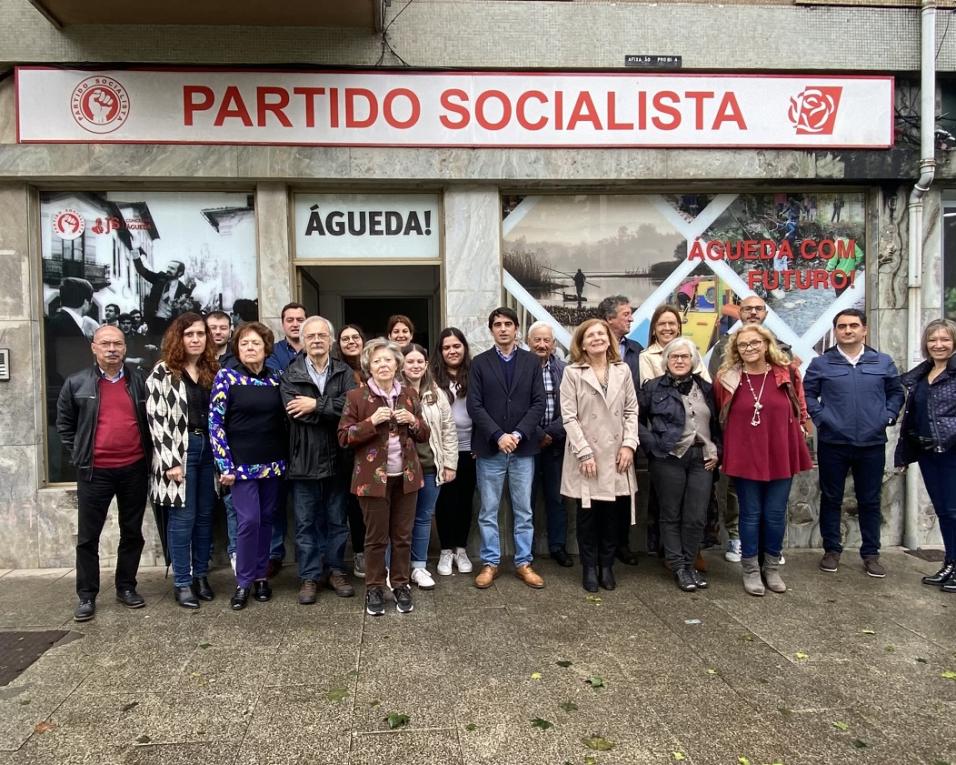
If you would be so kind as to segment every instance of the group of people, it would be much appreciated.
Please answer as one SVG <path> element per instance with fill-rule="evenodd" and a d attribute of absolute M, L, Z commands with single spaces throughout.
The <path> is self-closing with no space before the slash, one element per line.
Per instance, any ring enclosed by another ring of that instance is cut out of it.
<path fill-rule="evenodd" d="M 647 349 L 629 338 L 633 314 L 628 298 L 614 295 L 573 331 L 568 360 L 558 358 L 553 330 L 544 321 L 530 325 L 521 348 L 519 318 L 510 307 L 495 308 L 487 319 L 494 346 L 472 358 L 466 336 L 454 326 L 441 330 L 433 354 L 415 342 L 415 326 L 407 316 L 391 316 L 385 336 L 368 340 L 354 323 L 335 331 L 331 323 L 294 302 L 282 308 L 282 339 L 256 320 L 232 328 L 227 313 L 183 313 L 172 319 L 164 335 L 160 360 L 146 379 L 124 363 L 127 339 L 116 325 L 99 326 L 91 344 L 95 363 L 66 380 L 58 400 L 57 427 L 78 471 L 77 621 L 94 618 L 99 585 L 98 541 L 111 500 L 117 498 L 121 536 L 115 578 L 117 598 L 129 608 L 145 605 L 136 583 L 147 494 L 162 519 L 176 602 L 189 610 L 215 598 L 208 576 L 216 506 L 226 505 L 229 555 L 237 578 L 231 609 L 272 598 L 269 581 L 284 560 L 286 506 L 293 510 L 300 604 L 313 604 L 326 587 L 342 598 L 356 595 L 350 576 L 364 577 L 366 612 L 383 615 L 389 589 L 398 613 L 413 611 L 412 585 L 427 591 L 437 585 L 427 562 L 433 519 L 440 544 L 436 575 L 474 573 L 467 549 L 477 489 L 480 560 L 473 584 L 488 589 L 501 572 L 500 506 L 506 480 L 513 515 L 514 575 L 531 588 L 545 586 L 534 567 L 533 505 L 542 494 L 550 557 L 568 567 L 566 499 L 574 499 L 584 590 L 615 589 L 614 561 L 636 564 L 629 533 L 636 520 L 636 456 L 648 460 L 649 551 L 660 554 L 681 591 L 708 587 L 699 555 L 711 507 L 723 503 L 728 560 L 741 562 L 744 590 L 755 596 L 787 590 L 780 573 L 792 477 L 812 466 L 806 439 L 812 423 L 817 428 L 823 572 L 837 572 L 842 551 L 841 517 L 846 476 L 852 470 L 859 511 L 863 568 L 870 577 L 885 577 L 879 554 L 886 429 L 903 413 L 897 465 L 918 461 L 939 520 L 946 550 L 945 565 L 925 583 L 956 590 L 956 323 L 931 321 L 922 339 L 926 361 L 901 377 L 890 358 L 866 345 L 866 315 L 851 308 L 834 317 L 835 345 L 811 362 L 804 380 L 799 363 L 763 324 L 768 308 L 757 295 L 741 301 L 741 327 L 720 341 L 708 368 L 693 341 L 682 335 L 682 310 L 662 305 L 652 315 Z M 350 534 L 353 553 L 351 571 L 345 561 Z"/>

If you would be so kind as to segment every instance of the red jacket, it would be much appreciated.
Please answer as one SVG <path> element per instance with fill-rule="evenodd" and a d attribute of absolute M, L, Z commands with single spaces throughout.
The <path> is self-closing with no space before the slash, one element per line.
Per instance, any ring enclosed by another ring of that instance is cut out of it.
<path fill-rule="evenodd" d="M 809 416 L 807 410 L 803 384 L 798 365 L 792 363 L 788 366 L 771 365 L 776 385 L 785 388 L 792 405 L 794 415 L 802 426 L 806 429 Z M 719 418 L 721 425 L 726 423 L 728 411 L 735 392 L 741 381 L 741 370 L 736 366 L 718 373 L 713 389 L 714 394 L 719 411 Z"/>

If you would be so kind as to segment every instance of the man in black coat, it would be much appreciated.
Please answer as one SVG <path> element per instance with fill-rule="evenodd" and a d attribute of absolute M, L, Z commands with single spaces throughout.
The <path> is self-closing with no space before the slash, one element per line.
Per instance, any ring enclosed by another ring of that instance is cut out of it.
<path fill-rule="evenodd" d="M 320 582 L 326 582 L 341 597 L 352 597 L 355 591 L 346 574 L 344 555 L 348 536 L 347 511 L 347 484 L 338 473 L 342 467 L 337 438 L 337 429 L 348 391 L 356 387 L 351 367 L 329 355 L 334 334 L 331 322 L 319 316 L 313 316 L 302 322 L 300 334 L 306 353 L 296 355 L 282 376 L 280 391 L 290 422 L 290 445 L 287 477 L 293 481 L 292 495 L 296 527 L 296 547 L 300 581 L 299 604 L 307 605 L 315 603 Z"/>
<path fill-rule="evenodd" d="M 499 307 L 490 314 L 488 322 L 495 344 L 493 348 L 478 355 L 472 362 L 468 386 L 467 409 L 473 423 L 471 447 L 477 457 L 477 479 L 481 500 L 479 519 L 482 567 L 475 581 L 476 587 L 483 589 L 490 587 L 497 575 L 501 557 L 498 514 L 505 478 L 508 478 L 514 522 L 516 575 L 530 587 L 542 588 L 545 581 L 531 569 L 533 540 L 533 513 L 531 503 L 535 455 L 540 451 L 539 440 L 535 437 L 545 408 L 545 396 L 539 361 L 534 355 L 517 347 L 516 341 L 519 324 L 518 316 L 511 308 Z"/>
<path fill-rule="evenodd" d="M 168 263 L 165 273 L 155 272 L 148 269 L 142 262 L 143 250 L 139 247 L 132 256 L 133 265 L 138 274 L 152 285 L 150 292 L 144 302 L 144 310 L 148 327 L 150 332 L 161 337 L 175 314 L 176 303 L 182 298 L 191 294 L 192 290 L 184 281 L 185 264 L 180 261 L 173 260 Z"/>

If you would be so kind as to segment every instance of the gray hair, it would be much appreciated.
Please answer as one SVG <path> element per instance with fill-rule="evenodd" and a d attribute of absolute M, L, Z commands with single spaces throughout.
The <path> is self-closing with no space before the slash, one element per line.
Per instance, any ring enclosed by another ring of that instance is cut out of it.
<path fill-rule="evenodd" d="M 335 338 L 335 332 L 331 321 L 319 315 L 314 315 L 307 317 L 300 327 L 300 338 L 304 338 L 306 326 L 317 321 L 321 321 L 326 324 L 331 338 Z"/>
<path fill-rule="evenodd" d="M 691 369 L 697 368 L 700 364 L 700 355 L 697 346 L 689 337 L 679 336 L 669 342 L 662 350 L 662 360 L 666 371 L 668 361 L 671 354 L 680 348 L 686 348 L 691 357 Z"/>
<path fill-rule="evenodd" d="M 526 331 L 525 336 L 528 339 L 537 329 L 548 329 L 553 337 L 554 337 L 554 330 L 552 326 L 548 321 L 538 320 L 531 324 Z"/>
<path fill-rule="evenodd" d="M 605 298 L 598 304 L 597 309 L 599 316 L 606 321 L 616 318 L 618 309 L 621 305 L 630 305 L 631 299 L 624 295 L 614 295 Z"/>
<path fill-rule="evenodd" d="M 404 356 L 400 347 L 398 344 L 383 337 L 379 337 L 371 340 L 364 345 L 361 364 L 363 373 L 367 376 L 371 376 L 370 365 L 370 360 L 373 354 L 380 350 L 385 349 L 391 352 L 397 363 L 396 376 L 403 371 L 404 363 Z"/>

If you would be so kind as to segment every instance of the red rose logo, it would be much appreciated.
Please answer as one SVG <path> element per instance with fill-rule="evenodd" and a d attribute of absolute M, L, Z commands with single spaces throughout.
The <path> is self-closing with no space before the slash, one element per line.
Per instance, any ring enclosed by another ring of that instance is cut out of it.
<path fill-rule="evenodd" d="M 790 106 L 788 112 L 788 116 L 798 135 L 832 135 L 842 94 L 842 87 L 811 86 L 804 89 L 800 94 L 790 99 Z"/>

